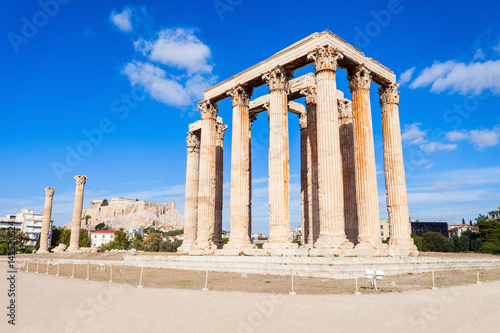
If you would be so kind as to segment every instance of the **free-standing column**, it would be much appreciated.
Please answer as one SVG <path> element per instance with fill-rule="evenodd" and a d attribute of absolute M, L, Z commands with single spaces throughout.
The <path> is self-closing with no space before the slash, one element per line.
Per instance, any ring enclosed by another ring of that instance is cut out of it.
<path fill-rule="evenodd" d="M 339 99 L 338 102 L 340 129 L 340 142 L 343 168 L 344 202 L 344 210 L 346 235 L 350 242 L 356 244 L 358 235 L 357 207 L 356 194 L 355 172 L 354 151 L 354 135 L 352 106 L 351 101 L 344 99 Z"/>
<path fill-rule="evenodd" d="M 401 249 L 409 250 L 411 254 L 416 255 L 418 252 L 411 238 L 411 228 L 409 216 L 406 185 L 399 115 L 399 93 L 397 84 L 392 84 L 377 89 L 380 96 L 380 103 L 382 111 L 383 142 L 384 162 L 388 215 L 390 227 L 390 237 L 389 244 Z"/>
<path fill-rule="evenodd" d="M 308 151 L 309 151 L 307 163 L 308 169 L 308 186 L 309 222 L 308 238 L 306 242 L 307 247 L 312 247 L 318 238 L 320 229 L 319 218 L 319 211 L 318 176 L 317 168 L 318 164 L 317 147 L 317 134 L 316 111 L 316 87 L 310 87 L 301 91 L 301 94 L 305 96 L 307 111 L 307 121 Z"/>
<path fill-rule="evenodd" d="M 202 120 L 201 125 L 200 167 L 199 182 L 198 209 L 198 220 L 196 249 L 200 250 L 213 249 L 218 248 L 214 242 L 215 224 L 215 186 L 216 136 L 217 105 L 208 101 L 203 101 L 198 104 Z"/>
<path fill-rule="evenodd" d="M 300 145 L 301 167 L 301 199 L 302 221 L 302 239 L 301 241 L 304 246 L 306 246 L 309 239 L 310 220 L 309 199 L 310 197 L 308 191 L 309 191 L 308 180 L 309 182 L 308 171 L 308 162 L 310 154 L 310 145 L 308 137 L 307 124 L 307 113 L 303 113 L 299 115 L 300 139 Z"/>
<path fill-rule="evenodd" d="M 249 209 L 250 193 L 249 186 L 250 182 L 249 167 L 249 104 L 253 89 L 243 86 L 238 86 L 229 93 L 232 97 L 233 109 L 232 143 L 231 162 L 230 213 L 230 238 L 228 243 L 224 248 L 231 249 L 252 248 L 249 233 L 249 226 L 250 220 Z"/>
<path fill-rule="evenodd" d="M 358 243 L 357 248 L 377 248 L 381 245 L 376 170 L 376 166 L 372 125 L 370 98 L 369 90 L 371 85 L 371 76 L 369 71 L 364 66 L 360 65 L 350 69 L 348 73 L 349 86 L 351 91 L 354 122 L 355 171 L 356 189 L 356 196 L 358 208 Z"/>
<path fill-rule="evenodd" d="M 76 185 L 74 205 L 72 221 L 70 242 L 70 246 L 68 251 L 73 252 L 77 252 L 79 249 L 79 240 L 81 225 L 81 221 L 83 205 L 84 192 L 84 188 L 86 181 L 89 178 L 86 176 L 78 175 L 74 177 L 76 181 Z"/>
<path fill-rule="evenodd" d="M 43 216 L 42 227 L 40 235 L 40 245 L 39 249 L 37 253 L 48 253 L 48 243 L 51 223 L 51 219 L 52 205 L 54 192 L 54 188 L 47 187 L 49 188 L 45 188 L 46 195 L 45 200 L 44 211 Z"/>
<path fill-rule="evenodd" d="M 344 228 L 344 206 L 343 201 L 342 162 L 340 150 L 339 125 L 336 92 L 336 76 L 337 60 L 344 57 L 333 48 L 325 46 L 319 48 L 309 54 L 307 58 L 315 60 L 317 99 L 316 119 L 317 130 L 318 178 L 320 229 L 320 235 L 314 246 L 322 249 L 337 248 L 352 248 L 352 244 L 347 241 Z"/>
<path fill-rule="evenodd" d="M 221 123 L 217 123 L 216 128 L 216 185 L 216 191 L 215 198 L 216 196 L 215 209 L 215 229 L 214 242 L 218 248 L 222 248 L 223 244 L 222 239 L 222 230 L 223 196 L 223 146 L 224 136 L 225 132 L 228 127 L 227 125 Z"/>
<path fill-rule="evenodd" d="M 248 231 L 251 242 L 253 243 L 252 236 L 252 151 L 251 138 L 252 126 L 253 122 L 257 119 L 257 114 L 254 114 L 249 117 L 249 172 L 249 226 Z"/>
<path fill-rule="evenodd" d="M 184 239 L 182 245 L 178 248 L 178 252 L 188 252 L 192 249 L 196 242 L 197 231 L 198 199 L 199 166 L 200 136 L 192 132 L 187 132 L 187 155 L 186 178 L 185 200 L 184 217 Z"/>
<path fill-rule="evenodd" d="M 288 82 L 290 75 L 285 68 L 279 66 L 263 76 L 263 79 L 268 82 L 269 94 L 270 99 L 269 104 L 269 242 L 264 244 L 264 248 L 286 248 L 297 247 L 291 243 L 290 220 L 290 195 L 289 150 L 288 127 Z"/>

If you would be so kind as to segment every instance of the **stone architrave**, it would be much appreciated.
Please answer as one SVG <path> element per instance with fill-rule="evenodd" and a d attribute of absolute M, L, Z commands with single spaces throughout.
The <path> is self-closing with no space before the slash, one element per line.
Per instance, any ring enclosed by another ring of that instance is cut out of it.
<path fill-rule="evenodd" d="M 216 173 L 216 191 L 215 198 L 216 196 L 215 207 L 215 229 L 214 242 L 220 250 L 223 245 L 222 236 L 223 202 L 223 144 L 225 132 L 229 126 L 221 123 L 216 123 L 216 168 L 215 166 Z"/>
<path fill-rule="evenodd" d="M 199 166 L 200 136 L 192 132 L 188 132 L 186 141 L 187 143 L 187 155 L 186 178 L 185 200 L 184 217 L 184 239 L 182 245 L 178 248 L 178 252 L 185 253 L 189 252 L 192 249 L 196 242 L 197 231 L 198 199 Z"/>
<path fill-rule="evenodd" d="M 354 245 L 348 241 L 345 234 L 342 159 L 340 149 L 338 105 L 336 95 L 336 77 L 337 61 L 343 57 L 337 50 L 326 45 L 309 53 L 308 58 L 314 61 L 316 76 L 316 94 L 317 104 L 316 108 L 318 173 L 319 210 L 320 230 L 319 239 L 315 242 L 314 247 L 320 249 L 351 249 Z"/>
<path fill-rule="evenodd" d="M 291 243 L 290 214 L 290 183 L 289 160 L 288 114 L 288 84 L 291 74 L 283 67 L 279 66 L 262 76 L 263 80 L 268 82 L 269 94 L 269 207 L 269 241 L 262 246 L 266 249 L 277 249 L 294 248 L 298 245 Z"/>
<path fill-rule="evenodd" d="M 351 91 L 354 126 L 355 166 L 356 197 L 357 203 L 358 233 L 358 240 L 357 249 L 376 249 L 381 247 L 381 243 L 379 217 L 379 211 L 374 144 L 370 100 L 370 95 L 369 91 L 372 79 L 370 73 L 362 64 L 353 68 L 349 69 L 348 74 L 349 87 Z"/>
<path fill-rule="evenodd" d="M 311 221 L 310 215 L 311 215 L 309 202 L 310 196 L 308 192 L 310 191 L 308 184 L 310 179 L 308 170 L 309 166 L 308 161 L 310 161 L 310 143 L 308 138 L 307 121 L 307 113 L 303 113 L 299 115 L 300 141 L 301 171 L 300 178 L 301 176 L 301 200 L 302 222 L 302 235 L 301 244 L 307 245 L 309 238 L 309 233 Z"/>
<path fill-rule="evenodd" d="M 249 104 L 253 89 L 245 86 L 237 86 L 228 94 L 232 96 L 233 112 L 232 140 L 231 163 L 230 207 L 230 238 L 228 243 L 223 247 L 226 249 L 247 249 L 254 248 L 249 236 L 250 214 L 249 208 L 250 196 L 250 177 L 249 170 L 250 166 L 249 135 Z"/>
<path fill-rule="evenodd" d="M 310 248 L 313 247 L 315 241 L 318 239 L 320 230 L 319 215 L 318 173 L 317 138 L 316 107 L 316 87 L 310 87 L 301 91 L 301 94 L 305 96 L 307 111 L 307 131 L 308 145 L 307 168 L 308 189 L 307 190 L 308 199 L 307 200 L 308 204 L 309 220 L 307 235 L 304 245 Z"/>
<path fill-rule="evenodd" d="M 197 233 L 196 250 L 215 250 L 218 246 L 214 243 L 215 223 L 215 210 L 216 174 L 215 170 L 216 158 L 216 122 L 218 110 L 216 104 L 209 101 L 203 101 L 198 104 L 202 120 L 201 125 L 200 165 L 199 182 L 198 209 L 198 218 Z"/>
<path fill-rule="evenodd" d="M 377 89 L 380 96 L 380 102 L 382 113 L 384 164 L 387 201 L 388 217 L 390 228 L 390 233 L 389 246 L 397 249 L 408 251 L 410 255 L 418 255 L 418 251 L 411 237 L 411 227 L 408 206 L 404 164 L 402 146 L 401 133 L 399 115 L 399 93 L 397 84 L 391 84 Z"/>
<path fill-rule="evenodd" d="M 74 177 L 76 181 L 76 185 L 74 205 L 72 220 L 70 241 L 70 245 L 68 249 L 69 252 L 78 252 L 79 248 L 79 241 L 81 225 L 82 212 L 83 208 L 84 190 L 85 184 L 88 177 L 82 175 L 78 175 Z"/>
<path fill-rule="evenodd" d="M 52 203 L 53 202 L 54 188 L 47 187 L 45 190 L 46 193 L 44 209 L 42 225 L 40 236 L 40 245 L 39 249 L 36 253 L 48 253 L 48 248 L 49 244 L 48 243 L 51 223 Z"/>
<path fill-rule="evenodd" d="M 354 130 L 352 104 L 348 99 L 339 99 L 338 102 L 340 130 L 340 142 L 343 168 L 344 204 L 345 228 L 348 240 L 354 244 L 357 244 L 358 230 L 356 193 L 354 151 Z"/>

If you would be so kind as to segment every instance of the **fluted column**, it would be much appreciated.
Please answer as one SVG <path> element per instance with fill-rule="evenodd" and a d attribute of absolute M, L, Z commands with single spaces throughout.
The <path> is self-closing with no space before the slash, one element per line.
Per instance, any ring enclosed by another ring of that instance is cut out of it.
<path fill-rule="evenodd" d="M 79 249 L 79 240 L 81 225 L 81 221 L 83 206 L 84 192 L 84 188 L 86 181 L 89 178 L 86 176 L 78 175 L 74 177 L 76 181 L 76 185 L 74 205 L 72 220 L 71 232 L 70 241 L 70 246 L 68 249 L 69 252 L 77 252 Z"/>
<path fill-rule="evenodd" d="M 411 255 L 417 255 L 418 252 L 411 238 L 411 227 L 408 208 L 407 194 L 401 136 L 400 122 L 399 117 L 399 93 L 397 84 L 391 84 L 377 89 L 380 96 L 380 103 L 382 111 L 383 143 L 385 176 L 387 200 L 388 217 L 390 228 L 390 235 L 389 244 L 403 250 L 409 250 Z"/>
<path fill-rule="evenodd" d="M 249 164 L 249 104 L 253 89 L 240 85 L 235 88 L 228 94 L 232 96 L 233 110 L 232 143 L 231 160 L 230 216 L 230 238 L 228 244 L 223 248 L 230 249 L 254 248 L 250 241 L 249 232 L 250 217 L 249 208 L 250 196 L 249 181 L 250 183 Z"/>
<path fill-rule="evenodd" d="M 184 215 L 184 239 L 182 245 L 178 248 L 178 252 L 186 253 L 190 251 L 196 243 L 197 233 L 198 199 L 199 165 L 200 140 L 199 135 L 192 132 L 188 132 L 186 141 L 187 143 L 187 155 L 186 178 L 185 200 Z"/>
<path fill-rule="evenodd" d="M 222 248 L 223 245 L 222 238 L 223 196 L 223 144 L 225 131 L 227 130 L 228 126 L 219 122 L 216 126 L 216 186 L 215 219 L 215 230 L 214 241 L 218 248 Z"/>
<path fill-rule="evenodd" d="M 48 243 L 51 224 L 52 202 L 53 202 L 54 188 L 47 187 L 49 188 L 45 188 L 46 195 L 45 200 L 43 218 L 41 231 L 40 236 L 40 246 L 37 253 L 48 253 L 48 248 L 49 244 Z"/>
<path fill-rule="evenodd" d="M 308 237 L 306 241 L 306 246 L 312 248 L 319 236 L 320 227 L 319 218 L 319 204 L 318 179 L 317 133 L 316 112 L 316 87 L 310 87 L 301 91 L 301 94 L 305 96 L 305 99 L 307 111 L 307 126 L 308 148 L 309 153 L 307 158 L 308 188 L 307 192 L 308 196 L 309 214 L 309 230 L 307 231 Z"/>
<path fill-rule="evenodd" d="M 336 92 L 336 76 L 337 60 L 344 57 L 332 47 L 321 47 L 309 54 L 308 58 L 314 60 L 316 76 L 317 104 L 316 113 L 317 133 L 318 177 L 320 232 L 319 237 L 314 246 L 321 249 L 352 248 L 352 244 L 347 241 L 344 228 L 344 213 L 342 171 L 342 160 L 340 150 L 339 125 Z"/>
<path fill-rule="evenodd" d="M 354 151 L 354 135 L 352 105 L 351 100 L 343 99 L 338 101 L 339 117 L 340 129 L 339 127 L 341 152 L 342 156 L 343 172 L 344 204 L 345 227 L 346 235 L 350 242 L 356 244 L 358 235 L 357 207 L 356 194 L 355 172 Z"/>
<path fill-rule="evenodd" d="M 196 249 L 201 250 L 216 249 L 217 247 L 214 242 L 215 224 L 215 187 L 216 182 L 215 179 L 216 143 L 216 131 L 217 105 L 209 101 L 203 101 L 198 104 L 202 120 L 201 125 L 200 162 L 198 205 L 198 217 L 197 234 Z"/>
<path fill-rule="evenodd" d="M 309 190 L 308 182 L 310 177 L 308 177 L 308 171 L 309 167 L 308 162 L 310 159 L 310 145 L 308 137 L 307 124 L 307 113 L 303 113 L 299 115 L 300 139 L 300 145 L 301 167 L 301 200 L 302 222 L 302 237 L 301 242 L 305 247 L 309 239 L 310 219 L 310 209 L 309 201 L 310 197 L 308 192 Z"/>
<path fill-rule="evenodd" d="M 254 114 L 250 116 L 249 123 L 249 226 L 248 231 L 251 242 L 253 243 L 252 238 L 252 148 L 251 141 L 252 126 L 253 122 L 257 119 L 257 114 Z"/>
<path fill-rule="evenodd" d="M 278 249 L 296 247 L 296 244 L 292 245 L 291 241 L 290 220 L 290 194 L 289 151 L 288 126 L 288 81 L 291 75 L 287 72 L 285 68 L 279 66 L 263 76 L 263 79 L 268 82 L 269 94 L 270 98 L 269 105 L 269 242 L 264 244 L 264 248 Z"/>
<path fill-rule="evenodd" d="M 362 65 L 349 69 L 348 74 L 349 86 L 351 91 L 354 122 L 355 171 L 357 209 L 358 213 L 358 243 L 357 248 L 377 248 L 381 246 L 378 197 L 377 187 L 375 155 L 369 90 L 371 85 L 371 73 L 363 66 Z"/>

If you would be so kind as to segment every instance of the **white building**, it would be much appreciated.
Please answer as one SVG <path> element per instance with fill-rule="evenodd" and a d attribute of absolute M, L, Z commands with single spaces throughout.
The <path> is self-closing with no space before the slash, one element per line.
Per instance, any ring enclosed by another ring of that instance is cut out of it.
<path fill-rule="evenodd" d="M 500 220 L 500 207 L 499 205 L 499 210 L 496 210 L 488 212 L 489 218 L 491 220 Z"/>
<path fill-rule="evenodd" d="M 16 229 L 21 229 L 22 227 L 22 221 L 17 221 L 16 219 L 16 215 L 12 215 L 10 214 L 5 217 L 6 218 L 0 217 L 0 229 L 3 230 L 7 230 L 12 227 L 13 227 Z"/>
<path fill-rule="evenodd" d="M 97 230 L 95 231 L 91 231 L 91 238 L 92 248 L 96 248 L 108 243 L 114 240 L 114 236 L 115 230 Z"/>
<path fill-rule="evenodd" d="M 36 213 L 31 209 L 22 208 L 16 215 L 10 214 L 5 217 L 7 218 L 0 218 L 0 229 L 6 229 L 14 223 L 15 228 L 27 234 L 30 240 L 26 245 L 35 245 L 40 234 L 42 225 L 43 217 L 43 213 Z M 52 220 L 49 230 L 49 245 L 51 241 L 51 238 Z"/>
<path fill-rule="evenodd" d="M 135 236 L 135 234 L 141 234 L 139 235 L 144 236 L 144 233 L 142 229 L 140 228 L 130 228 L 127 232 L 129 239 L 133 239 Z"/>

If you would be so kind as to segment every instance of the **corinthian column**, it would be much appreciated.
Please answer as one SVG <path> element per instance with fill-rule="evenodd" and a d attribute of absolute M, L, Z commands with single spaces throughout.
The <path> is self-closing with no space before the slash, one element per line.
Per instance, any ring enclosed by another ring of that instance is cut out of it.
<path fill-rule="evenodd" d="M 217 105 L 208 101 L 203 101 L 198 104 L 202 120 L 201 124 L 200 169 L 199 179 L 198 212 L 197 238 L 196 249 L 200 250 L 213 249 L 218 248 L 214 242 L 215 224 L 215 203 L 216 183 L 215 179 L 216 175 L 215 171 L 216 151 L 216 131 Z"/>
<path fill-rule="evenodd" d="M 215 198 L 216 196 L 215 207 L 215 229 L 214 242 L 218 248 L 222 248 L 223 244 L 222 239 L 222 230 L 223 196 L 223 144 L 225 131 L 227 130 L 228 126 L 219 122 L 216 126 L 216 169 L 215 167 L 216 175 L 216 191 Z"/>
<path fill-rule="evenodd" d="M 399 93 L 397 84 L 391 84 L 377 89 L 380 96 L 380 103 L 382 111 L 383 143 L 385 177 L 387 200 L 388 217 L 390 228 L 390 235 L 389 244 L 393 247 L 404 250 L 408 250 L 410 255 L 418 255 L 418 251 L 411 237 L 411 228 L 408 207 L 405 175 L 401 135 L 399 115 Z"/>
<path fill-rule="evenodd" d="M 253 122 L 257 119 L 257 114 L 254 114 L 250 116 L 249 123 L 249 225 L 248 232 L 250 240 L 253 244 L 252 237 L 252 146 L 251 141 L 252 126 Z"/>
<path fill-rule="evenodd" d="M 307 135 L 308 141 L 307 172 L 307 193 L 308 197 L 307 202 L 308 202 L 309 222 L 307 233 L 307 240 L 305 240 L 307 247 L 312 248 L 319 236 L 320 227 L 319 220 L 319 208 L 318 175 L 317 135 L 316 110 L 316 87 L 310 87 L 301 91 L 301 94 L 305 96 L 307 111 Z"/>
<path fill-rule="evenodd" d="M 45 188 L 46 195 L 45 200 L 44 211 L 43 216 L 42 227 L 40 235 L 40 245 L 39 249 L 36 253 L 48 253 L 48 243 L 51 223 L 51 219 L 52 205 L 54 192 L 54 188 L 47 187 L 49 188 Z"/>
<path fill-rule="evenodd" d="M 76 181 L 76 185 L 74 205 L 72 221 L 70 241 L 70 246 L 68 249 L 69 252 L 77 252 L 79 249 L 79 240 L 81 225 L 81 221 L 83 205 L 84 192 L 84 188 L 86 181 L 89 178 L 86 176 L 78 175 L 74 177 Z"/>
<path fill-rule="evenodd" d="M 240 85 L 235 88 L 228 94 L 232 96 L 233 110 L 232 145 L 231 162 L 230 209 L 230 238 L 228 244 L 223 248 L 230 249 L 253 248 L 249 236 L 250 212 L 249 213 L 250 191 L 249 186 L 250 182 L 249 165 L 249 104 L 253 89 Z"/>
<path fill-rule="evenodd" d="M 349 86 L 351 91 L 354 122 L 355 171 L 356 189 L 356 195 L 358 210 L 358 243 L 357 248 L 377 248 L 381 246 L 378 199 L 376 171 L 376 166 L 372 125 L 371 111 L 369 90 L 371 85 L 371 77 L 370 72 L 363 66 L 361 65 L 349 70 L 348 74 Z"/>
<path fill-rule="evenodd" d="M 310 210 L 309 199 L 310 199 L 308 182 L 309 183 L 308 171 L 309 167 L 308 162 L 310 159 L 310 143 L 308 138 L 307 123 L 307 113 L 301 113 L 299 116 L 300 138 L 301 173 L 301 199 L 302 221 L 302 237 L 301 241 L 304 246 L 306 246 L 309 239 L 310 220 Z"/>
<path fill-rule="evenodd" d="M 333 48 L 324 46 L 308 54 L 308 58 L 314 60 L 316 76 L 317 102 L 316 116 L 317 130 L 318 178 L 320 230 L 319 237 L 315 244 L 315 248 L 329 249 L 340 248 L 353 248 L 352 244 L 347 241 L 344 228 L 344 214 L 342 172 L 342 160 L 340 151 L 339 124 L 336 93 L 336 76 L 337 60 L 344 57 Z"/>
<path fill-rule="evenodd" d="M 187 143 L 187 155 L 186 178 L 185 200 L 184 217 L 184 239 L 182 245 L 178 248 L 178 252 L 182 252 L 185 253 L 190 251 L 196 243 L 197 229 L 198 190 L 199 174 L 199 156 L 200 140 L 198 135 L 192 132 L 188 132 L 186 141 Z"/>
<path fill-rule="evenodd" d="M 279 66 L 263 76 L 263 79 L 268 82 L 268 86 L 270 94 L 269 109 L 269 242 L 264 244 L 264 248 L 279 249 L 296 247 L 296 244 L 291 244 L 290 217 L 290 194 L 289 151 L 288 126 L 288 81 L 291 75 L 287 72 L 285 68 Z"/>
<path fill-rule="evenodd" d="M 356 194 L 355 172 L 354 151 L 354 137 L 352 105 L 350 100 L 344 99 L 338 101 L 339 117 L 340 126 L 339 130 L 343 169 L 344 206 L 345 225 L 346 235 L 350 242 L 356 244 L 358 235 L 357 207 Z"/>

